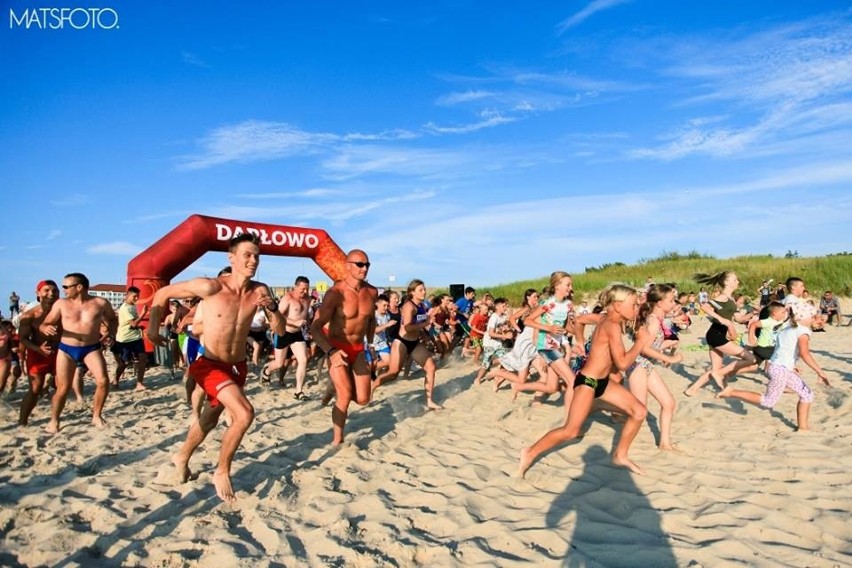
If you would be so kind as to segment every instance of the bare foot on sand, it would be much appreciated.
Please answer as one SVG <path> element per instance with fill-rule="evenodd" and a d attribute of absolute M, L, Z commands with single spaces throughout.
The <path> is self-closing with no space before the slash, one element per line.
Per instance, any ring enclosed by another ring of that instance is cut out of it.
<path fill-rule="evenodd" d="M 178 454 L 174 454 L 171 459 L 176 468 L 175 478 L 180 483 L 184 483 L 188 481 L 192 474 L 191 470 L 188 467 L 188 460 L 187 460 Z"/>
<path fill-rule="evenodd" d="M 720 392 L 716 394 L 716 398 L 719 399 L 723 398 L 727 398 L 730 396 L 730 392 L 733 390 L 733 386 L 725 386 Z"/>
<path fill-rule="evenodd" d="M 135 391 L 143 391 L 147 390 L 147 387 L 144 386 L 144 384 L 137 382 L 136 384 Z"/>
<path fill-rule="evenodd" d="M 664 451 L 669 451 L 678 454 L 683 455 L 685 452 L 674 443 L 661 443 L 658 447 L 659 450 Z"/>
<path fill-rule="evenodd" d="M 692 397 L 698 394 L 701 387 L 698 385 L 700 378 L 697 380 L 682 393 L 688 397 Z"/>
<path fill-rule="evenodd" d="M 614 465 L 628 469 L 635 474 L 643 475 L 646 473 L 638 465 L 633 462 L 628 458 L 619 458 L 614 456 L 612 459 L 613 466 Z"/>
<path fill-rule="evenodd" d="M 530 448 L 523 448 L 520 453 L 518 475 L 520 478 L 524 478 L 525 474 L 531 465 L 532 463 L 532 459 L 530 456 Z"/>
<path fill-rule="evenodd" d="M 98 415 L 99 416 L 93 416 L 92 423 L 95 427 L 100 428 L 105 428 L 107 425 L 106 421 L 104 420 L 102 416 Z"/>
<path fill-rule="evenodd" d="M 236 501 L 236 497 L 234 494 L 229 475 L 224 472 L 216 471 L 213 475 L 213 483 L 216 489 L 217 495 L 224 501 L 229 504 Z"/>
<path fill-rule="evenodd" d="M 427 400 L 427 405 L 426 403 L 427 410 L 442 410 L 443 408 L 442 406 L 438 404 L 431 400 Z"/>
<path fill-rule="evenodd" d="M 46 427 L 46 432 L 51 433 L 49 434 L 54 434 L 58 433 L 60 428 L 59 425 L 58 421 L 51 420 Z"/>

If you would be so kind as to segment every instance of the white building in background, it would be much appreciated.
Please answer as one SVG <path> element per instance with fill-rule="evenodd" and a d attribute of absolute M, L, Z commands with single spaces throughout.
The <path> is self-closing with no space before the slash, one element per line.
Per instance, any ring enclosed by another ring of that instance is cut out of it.
<path fill-rule="evenodd" d="M 97 284 L 89 288 L 89 293 L 93 296 L 101 297 L 109 301 L 113 308 L 117 310 L 120 307 L 124 300 L 126 292 L 126 285 L 104 284 Z"/>

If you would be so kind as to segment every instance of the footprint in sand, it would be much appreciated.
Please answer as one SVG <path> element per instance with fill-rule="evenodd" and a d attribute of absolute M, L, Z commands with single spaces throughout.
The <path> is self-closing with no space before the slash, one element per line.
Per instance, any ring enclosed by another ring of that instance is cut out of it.
<path fill-rule="evenodd" d="M 491 469 L 485 466 L 481 465 L 473 465 L 474 472 L 478 478 L 482 481 L 487 481 L 491 476 Z"/>

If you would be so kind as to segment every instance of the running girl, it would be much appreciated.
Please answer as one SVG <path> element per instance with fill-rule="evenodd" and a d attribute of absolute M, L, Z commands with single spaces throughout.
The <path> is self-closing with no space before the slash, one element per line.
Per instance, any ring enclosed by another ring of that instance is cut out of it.
<path fill-rule="evenodd" d="M 711 275 L 696 274 L 694 280 L 699 283 L 714 286 L 718 293 L 701 305 L 702 310 L 710 317 L 712 323 L 705 336 L 709 349 L 711 368 L 703 374 L 683 393 L 687 396 L 694 396 L 712 378 L 721 390 L 725 388 L 725 379 L 736 374 L 740 370 L 755 364 L 756 360 L 752 352 L 740 345 L 737 341 L 738 334 L 734 323 L 747 323 L 751 316 L 738 315 L 733 293 L 740 286 L 736 273 L 728 270 Z M 725 366 L 724 359 L 726 355 L 738 359 Z"/>
<path fill-rule="evenodd" d="M 648 393 L 660 403 L 660 433 L 659 450 L 675 450 L 671 435 L 673 418 L 676 407 L 674 398 L 656 368 L 653 360 L 659 361 L 667 365 L 682 361 L 682 354 L 668 355 L 664 353 L 665 336 L 663 319 L 675 306 L 675 288 L 665 284 L 654 284 L 648 289 L 646 302 L 640 308 L 636 323 L 637 328 L 644 327 L 653 339 L 650 345 L 644 348 L 628 372 L 628 389 L 642 404 L 647 404 Z"/>
<path fill-rule="evenodd" d="M 572 277 L 567 272 L 557 271 L 552 273 L 549 286 L 546 291 L 549 297 L 540 303 L 527 317 L 524 321 L 525 326 L 534 329 L 534 341 L 538 354 L 547 362 L 548 370 L 544 382 L 512 383 L 513 389 L 523 391 L 536 391 L 540 393 L 553 394 L 559 390 L 561 381 L 566 387 L 565 401 L 566 409 L 570 404 L 572 393 L 571 386 L 575 378 L 563 351 L 563 339 L 568 331 L 567 326 L 572 324 L 573 306 L 569 298 L 573 287 Z"/>

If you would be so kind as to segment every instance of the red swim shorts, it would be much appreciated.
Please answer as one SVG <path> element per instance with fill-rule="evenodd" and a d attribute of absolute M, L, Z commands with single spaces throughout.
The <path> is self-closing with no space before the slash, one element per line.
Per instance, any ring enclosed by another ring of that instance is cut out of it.
<path fill-rule="evenodd" d="M 56 369 L 56 362 L 58 350 L 55 347 L 50 355 L 45 355 L 39 351 L 34 351 L 30 349 L 26 349 L 27 374 L 30 376 L 44 376 L 48 374 L 55 375 Z"/>
<path fill-rule="evenodd" d="M 358 354 L 364 352 L 364 343 L 352 344 L 347 342 L 335 340 L 331 338 L 327 338 L 329 342 L 333 347 L 342 351 L 346 354 L 348 363 L 351 368 L 357 358 Z"/>
<path fill-rule="evenodd" d="M 235 363 L 229 363 L 211 360 L 201 356 L 192 363 L 189 370 L 190 375 L 206 394 L 211 407 L 219 406 L 218 394 L 222 389 L 230 385 L 236 385 L 242 390 L 245 386 L 247 375 L 247 365 L 245 360 Z"/>

